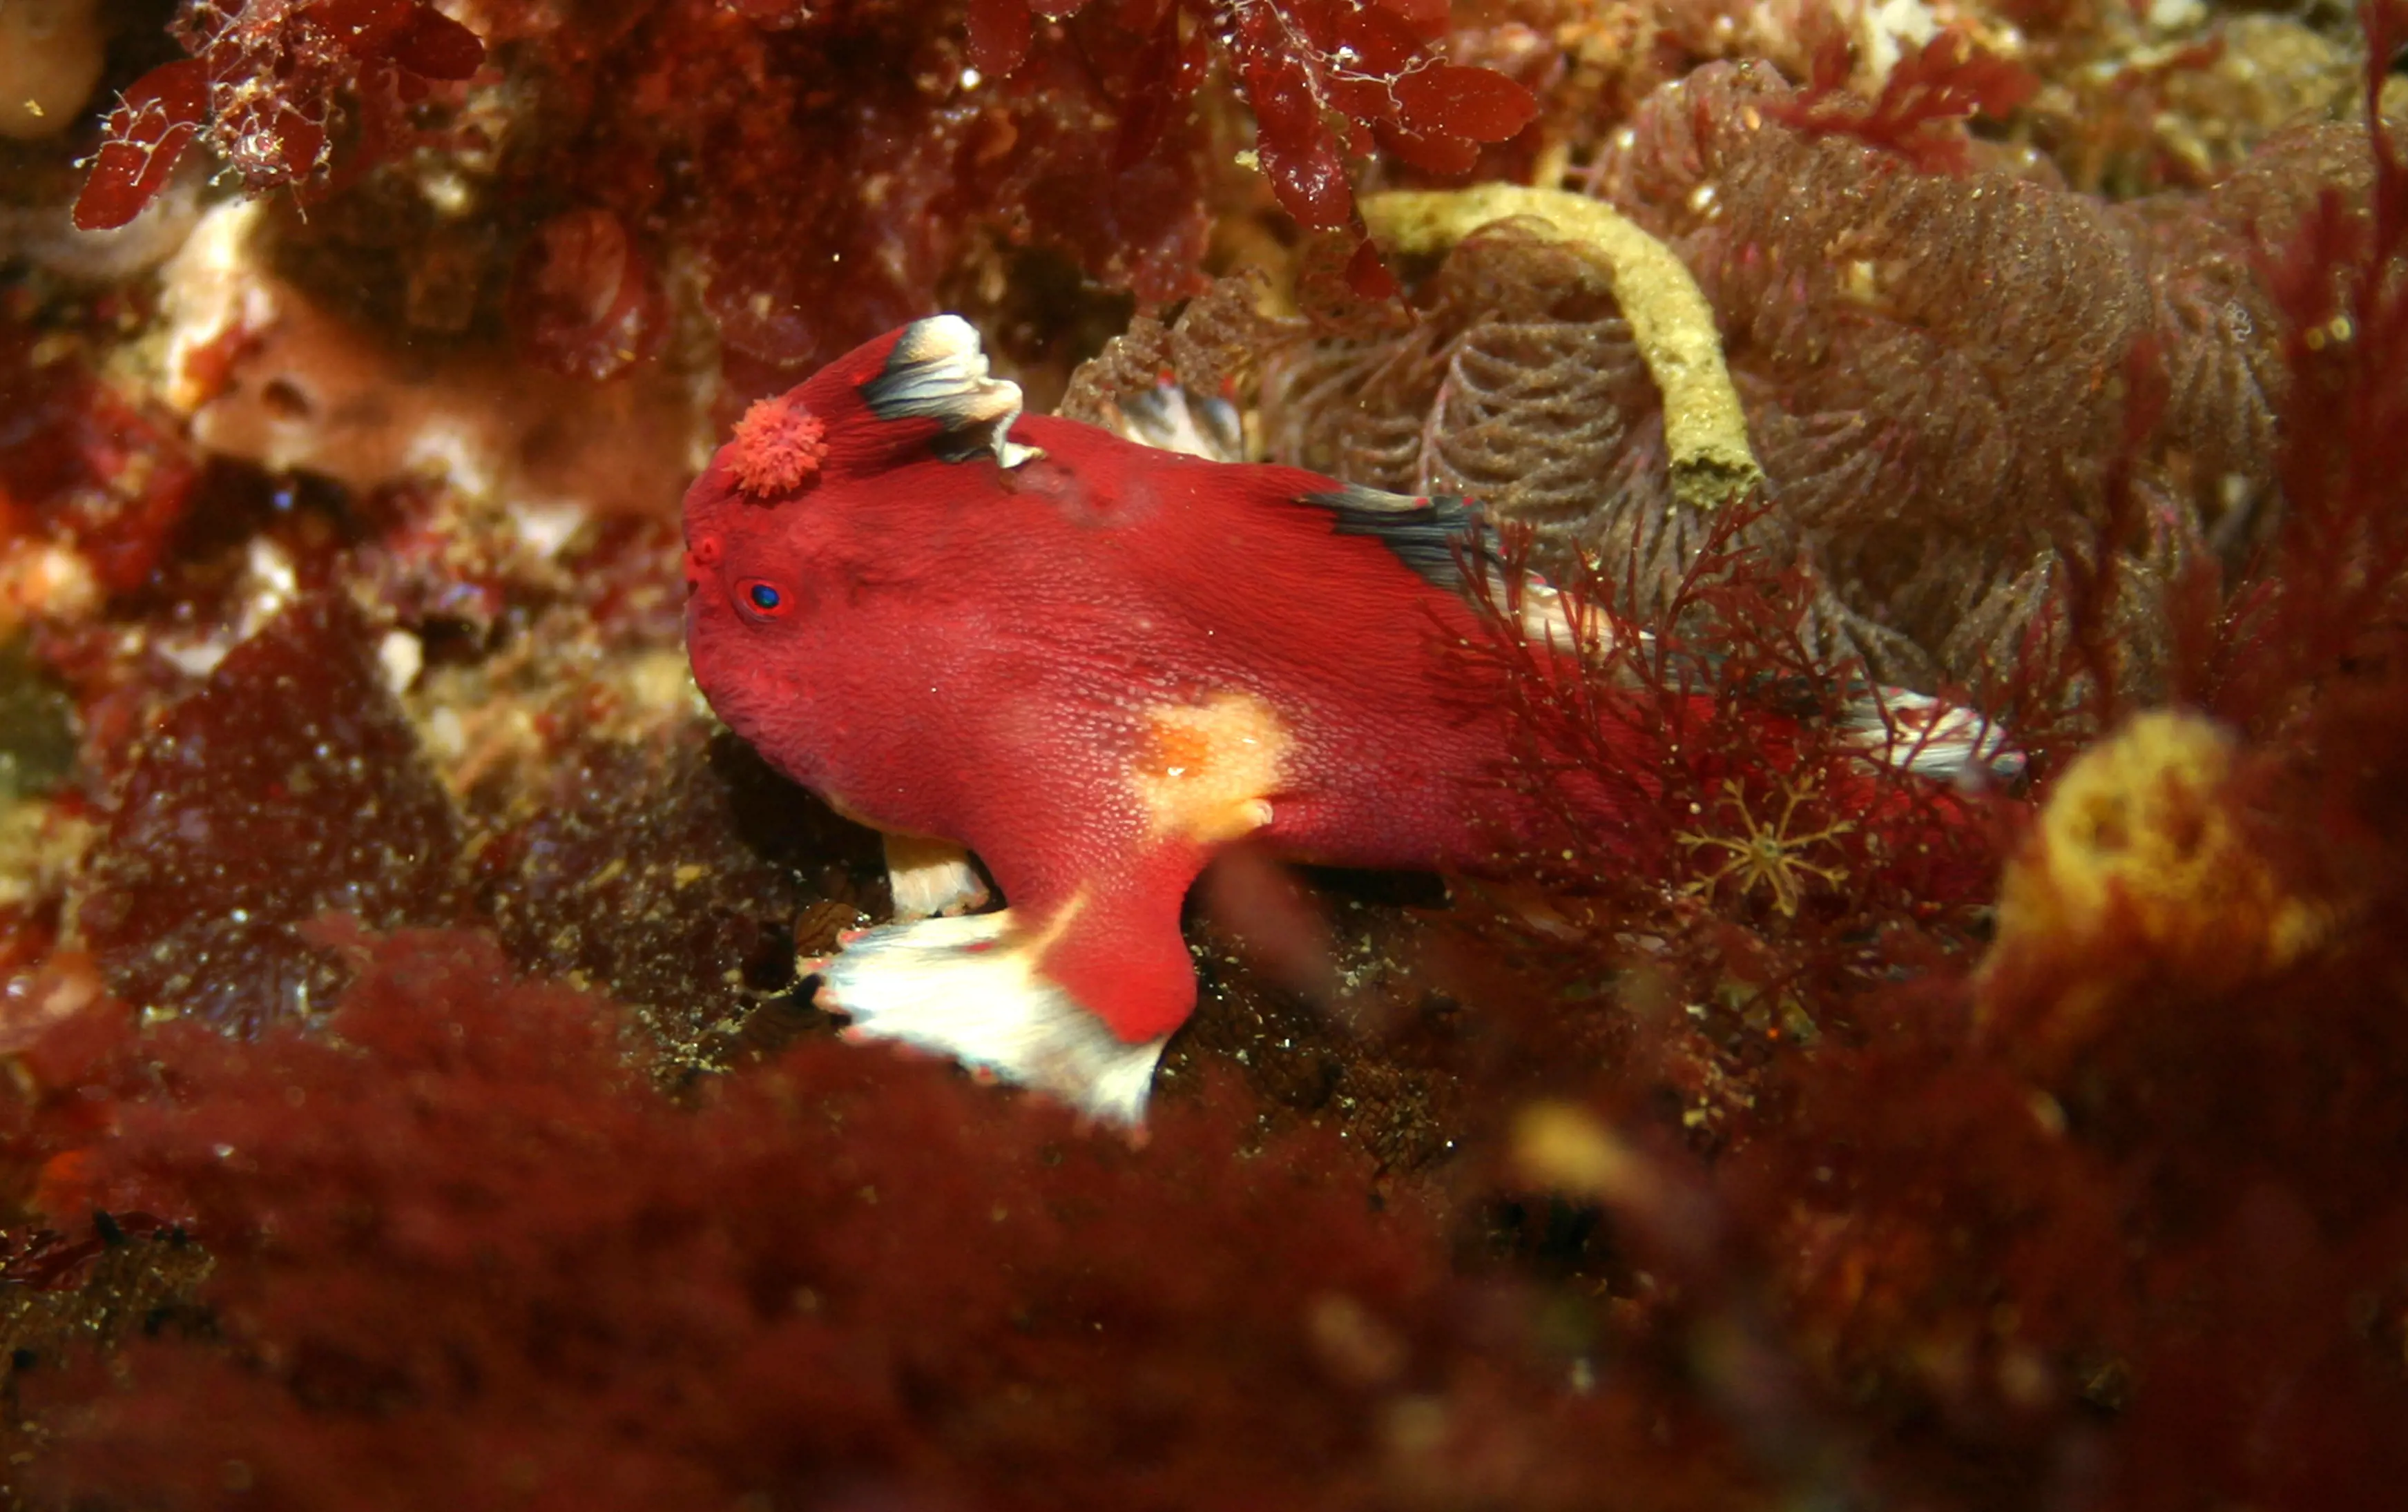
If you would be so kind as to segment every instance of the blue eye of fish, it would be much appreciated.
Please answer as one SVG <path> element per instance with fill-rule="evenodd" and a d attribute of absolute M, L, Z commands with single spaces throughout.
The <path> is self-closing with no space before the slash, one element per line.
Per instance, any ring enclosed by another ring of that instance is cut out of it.
<path fill-rule="evenodd" d="M 748 596 L 755 607 L 764 611 L 773 611 L 780 606 L 781 600 L 778 591 L 766 584 L 757 583 L 751 586 Z"/>

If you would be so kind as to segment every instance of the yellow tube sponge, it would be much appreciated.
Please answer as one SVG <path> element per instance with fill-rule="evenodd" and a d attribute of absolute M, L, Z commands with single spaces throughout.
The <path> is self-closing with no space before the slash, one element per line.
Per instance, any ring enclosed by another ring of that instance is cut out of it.
<path fill-rule="evenodd" d="M 1487 183 L 1460 191 L 1397 191 L 1367 196 L 1361 208 L 1374 239 L 1412 255 L 1442 251 L 1487 224 L 1509 220 L 1526 221 L 1590 253 L 1602 269 L 1662 398 L 1673 497 L 1689 507 L 1707 508 L 1736 499 L 1763 479 L 1762 472 L 1748 444 L 1744 414 L 1726 364 L 1713 310 L 1689 272 L 1670 249 L 1601 201 L 1570 192 Z"/>

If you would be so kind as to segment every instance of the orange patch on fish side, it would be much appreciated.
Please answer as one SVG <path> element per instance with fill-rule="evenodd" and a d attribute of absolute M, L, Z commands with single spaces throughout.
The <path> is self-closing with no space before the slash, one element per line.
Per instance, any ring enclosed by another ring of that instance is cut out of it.
<path fill-rule="evenodd" d="M 1128 773 L 1128 788 L 1146 816 L 1151 835 L 1215 844 L 1240 837 L 1271 821 L 1270 798 L 1279 789 L 1291 737 L 1268 704 L 1247 693 L 1221 692 L 1197 705 L 1155 705 L 1145 710 L 1140 749 Z"/>

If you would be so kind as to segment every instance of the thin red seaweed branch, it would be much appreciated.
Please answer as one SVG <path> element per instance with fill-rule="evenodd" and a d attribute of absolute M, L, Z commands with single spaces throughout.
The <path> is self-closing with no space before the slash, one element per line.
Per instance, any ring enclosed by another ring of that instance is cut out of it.
<path fill-rule="evenodd" d="M 2040 78 L 2020 65 L 1980 48 L 1960 27 L 1948 27 L 1893 64 L 1876 99 L 1865 102 L 1845 88 L 1854 58 L 1844 37 L 1829 37 L 1816 50 L 1810 88 L 1796 100 L 1769 105 L 1767 114 L 1813 136 L 1843 136 L 1897 155 L 1926 172 L 1966 173 L 1971 168 L 1963 125 L 1975 113 L 2000 120 L 2032 97 L 2039 88 Z"/>

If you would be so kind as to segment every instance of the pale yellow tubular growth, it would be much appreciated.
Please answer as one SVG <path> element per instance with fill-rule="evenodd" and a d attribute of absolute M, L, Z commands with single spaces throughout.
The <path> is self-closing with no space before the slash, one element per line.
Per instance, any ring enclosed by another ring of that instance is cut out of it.
<path fill-rule="evenodd" d="M 1571 192 L 1504 184 L 1487 184 L 1458 191 L 1395 191 L 1365 196 L 1361 207 L 1373 238 L 1409 255 L 1441 252 L 1487 224 L 1508 220 L 1526 221 L 1591 253 L 1601 265 L 1662 399 L 1674 500 L 1699 510 L 1734 501 L 1764 478 L 1748 444 L 1744 414 L 1726 364 L 1713 311 L 1693 278 L 1670 250 L 1601 201 Z"/>
<path fill-rule="evenodd" d="M 1211 846 L 1234 839 L 1267 825 L 1272 818 L 1269 796 L 1278 791 L 1291 737 L 1274 711 L 1263 700 L 1243 692 L 1223 692 L 1197 705 L 1162 704 L 1144 709 L 1144 740 L 1128 774 L 1128 786 L 1147 821 L 1151 838 L 1175 838 Z"/>

